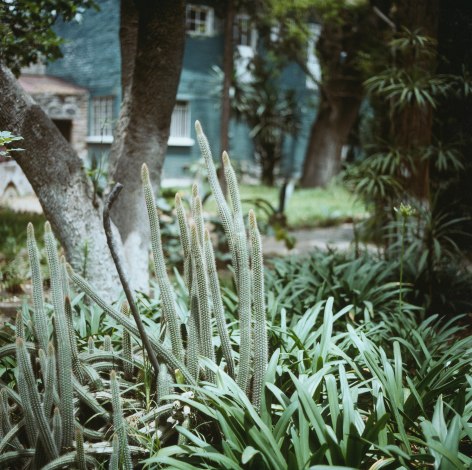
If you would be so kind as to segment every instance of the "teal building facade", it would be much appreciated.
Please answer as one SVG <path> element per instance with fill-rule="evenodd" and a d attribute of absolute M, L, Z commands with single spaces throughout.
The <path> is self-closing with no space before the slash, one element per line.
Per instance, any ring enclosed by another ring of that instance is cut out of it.
<path fill-rule="evenodd" d="M 220 148 L 220 97 L 217 92 L 221 85 L 215 67 L 222 68 L 224 48 L 224 18 L 218 17 L 221 1 L 198 2 L 187 3 L 187 33 L 184 57 L 176 104 L 172 118 L 171 131 L 162 179 L 189 177 L 188 170 L 200 157 L 193 124 L 196 119 L 201 121 L 216 156 Z M 87 145 L 89 159 L 105 159 L 112 142 L 113 125 L 118 117 L 121 99 L 121 69 L 119 35 L 120 17 L 120 0 L 99 0 L 100 11 L 87 10 L 71 23 L 59 23 L 56 28 L 59 35 L 64 38 L 63 57 L 47 66 L 47 74 L 69 81 L 89 91 L 89 104 Z M 316 105 L 316 93 L 307 81 L 306 76 L 297 65 L 289 65 L 282 75 L 283 86 L 296 90 L 301 116 L 301 127 L 296 137 L 286 139 L 284 158 L 281 167 L 284 176 L 296 176 L 300 171 L 305 152 L 309 129 L 314 118 Z M 230 156 L 241 164 L 242 168 L 254 169 L 256 162 L 250 136 L 250 131 L 245 124 L 232 120 L 230 127 Z M 238 37 L 235 47 L 239 48 L 240 56 L 247 56 L 256 51 L 257 33 L 249 24 L 245 15 L 237 15 L 235 24 L 246 29 Z"/>

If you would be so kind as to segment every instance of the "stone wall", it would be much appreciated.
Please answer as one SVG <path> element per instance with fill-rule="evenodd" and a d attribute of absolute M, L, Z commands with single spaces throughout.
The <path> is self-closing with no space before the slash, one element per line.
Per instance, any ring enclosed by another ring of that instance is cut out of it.
<path fill-rule="evenodd" d="M 49 92 L 33 94 L 32 96 L 51 119 L 71 122 L 71 143 L 74 149 L 81 158 L 85 160 L 87 156 L 87 145 L 86 141 L 88 124 L 88 104 L 89 100 L 88 93 L 81 92 L 81 93 L 66 95 L 60 95 Z M 9 205 L 9 199 L 34 195 L 34 191 L 17 163 L 11 159 L 0 163 L 0 204 L 5 205 Z"/>
<path fill-rule="evenodd" d="M 54 120 L 72 120 L 71 144 L 81 159 L 87 158 L 87 146 L 86 141 L 88 126 L 88 113 L 89 99 L 88 94 L 66 95 L 58 95 L 51 93 L 34 94 L 33 97 L 50 118 Z"/>

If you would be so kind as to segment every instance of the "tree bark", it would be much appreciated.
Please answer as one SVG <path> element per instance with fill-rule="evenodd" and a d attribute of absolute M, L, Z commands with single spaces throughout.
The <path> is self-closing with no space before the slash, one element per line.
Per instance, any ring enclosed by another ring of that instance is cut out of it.
<path fill-rule="evenodd" d="M 223 85 L 221 101 L 221 116 L 220 139 L 220 156 L 224 150 L 229 152 L 229 129 L 231 114 L 231 108 L 230 91 L 233 79 L 234 63 L 234 55 L 233 32 L 234 17 L 235 13 L 233 0 L 227 0 L 224 35 L 223 79 Z M 226 195 L 227 191 L 227 186 L 222 165 L 218 170 L 218 179 L 224 195 Z"/>
<path fill-rule="evenodd" d="M 334 90 L 335 86 L 327 84 L 328 93 L 322 93 L 318 112 L 310 133 L 301 181 L 301 187 L 314 187 L 325 186 L 341 170 L 341 162 L 342 148 L 346 143 L 352 127 L 356 120 L 362 97 L 360 85 L 356 92 L 346 96 L 337 94 Z M 326 96 L 329 92 L 331 97 Z"/>
<path fill-rule="evenodd" d="M 11 72 L 4 66 L 0 64 L 0 127 L 24 138 L 20 145 L 25 151 L 15 153 L 15 158 L 37 194 L 45 215 L 50 222 L 56 236 L 65 250 L 67 259 L 76 270 L 82 271 L 83 266 L 87 266 L 85 275 L 96 287 L 100 294 L 109 300 L 115 299 L 120 289 L 118 276 L 110 255 L 102 228 L 100 202 L 93 202 L 93 189 L 84 171 L 83 163 L 49 118 L 28 94 L 24 92 Z"/>
<path fill-rule="evenodd" d="M 138 31 L 133 65 L 129 63 L 133 58 L 128 49 L 135 46 L 133 41 L 125 41 L 126 33 L 121 36 L 121 53 L 124 70 L 133 69 L 132 77 L 129 84 L 125 76 L 124 102 L 121 111 L 110 155 L 110 174 L 113 181 L 123 183 L 124 189 L 112 212 L 112 218 L 120 233 L 123 244 L 131 282 L 134 288 L 148 289 L 148 264 L 149 234 L 146 210 L 143 197 L 140 172 L 143 162 L 148 164 L 155 192 L 159 190 L 161 173 L 167 148 L 171 117 L 175 102 L 182 64 L 185 39 L 185 1 L 166 0 L 159 2 L 158 7 L 154 2 L 142 1 L 134 2 L 138 20 Z M 130 2 L 122 0 L 122 12 L 130 6 Z"/>
<path fill-rule="evenodd" d="M 316 47 L 322 71 L 322 83 L 320 87 L 320 103 L 316 118 L 311 128 L 301 181 L 303 187 L 325 186 L 339 171 L 341 166 L 341 151 L 355 122 L 363 96 L 363 72 L 358 63 L 359 54 L 372 40 L 371 36 L 378 30 L 378 21 L 368 4 L 360 6 L 358 10 L 350 9 L 341 9 L 336 20 L 326 20 Z"/>
<path fill-rule="evenodd" d="M 229 150 L 229 127 L 231 110 L 230 95 L 230 89 L 232 85 L 232 80 L 234 65 L 233 29 L 234 15 L 234 4 L 233 0 L 228 0 L 225 20 L 224 39 L 223 77 L 223 86 L 221 102 L 221 117 L 220 140 L 220 148 L 221 152 Z"/>
<path fill-rule="evenodd" d="M 399 112 L 395 112 L 392 124 L 394 137 L 398 143 L 409 153 L 425 148 L 431 144 L 433 135 L 433 107 L 427 102 L 424 106 L 414 105 L 408 105 Z M 412 2 L 405 0 L 398 0 L 394 3 L 396 7 L 394 17 L 397 24 L 397 29 L 406 28 L 411 31 L 419 30 L 420 34 L 436 40 L 437 36 L 439 5 L 439 0 L 419 0 Z M 429 205 L 430 194 L 429 173 L 429 165 L 427 161 L 422 160 L 420 155 L 415 161 L 410 180 L 411 193 L 424 203 Z M 425 54 L 419 58 L 412 55 L 403 66 L 413 75 L 413 69 L 422 70 L 425 77 L 435 74 L 436 66 L 436 54 Z"/>

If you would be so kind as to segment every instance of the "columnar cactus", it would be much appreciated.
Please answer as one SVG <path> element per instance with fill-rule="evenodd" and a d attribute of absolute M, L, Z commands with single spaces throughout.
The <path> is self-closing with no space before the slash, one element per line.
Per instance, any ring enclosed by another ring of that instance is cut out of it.
<path fill-rule="evenodd" d="M 69 338 L 68 324 L 65 311 L 65 298 L 63 290 L 63 284 L 56 243 L 55 239 L 48 221 L 45 225 L 45 244 L 50 272 L 52 297 L 55 314 L 55 325 L 56 341 L 58 353 L 58 375 L 59 393 L 61 397 L 60 408 L 63 426 L 62 441 L 63 448 L 71 448 L 75 433 L 74 418 L 72 375 L 72 357 L 71 344 Z"/>
<path fill-rule="evenodd" d="M 208 283 L 205 264 L 201 246 L 199 240 L 198 229 L 196 224 L 192 224 L 191 229 L 191 245 L 197 289 L 198 301 L 198 308 L 200 347 L 202 356 L 207 358 L 214 362 L 215 360 L 214 349 L 212 341 L 213 337 L 211 325 L 211 314 L 209 302 L 210 293 Z M 214 375 L 207 367 L 206 371 L 207 379 L 214 382 Z"/>
<path fill-rule="evenodd" d="M 130 451 L 129 450 L 127 435 L 126 424 L 125 420 L 123 416 L 123 411 L 121 403 L 120 390 L 116 373 L 113 369 L 110 375 L 110 382 L 112 398 L 113 414 L 113 422 L 114 430 L 118 437 L 118 441 L 120 460 L 120 468 L 126 470 L 132 470 L 133 468 Z"/>
<path fill-rule="evenodd" d="M 27 229 L 27 246 L 32 274 L 31 278 L 32 282 L 33 312 L 33 321 L 35 333 L 40 348 L 46 351 L 48 346 L 49 338 L 49 333 L 47 319 L 44 309 L 43 300 L 43 286 L 41 273 L 40 269 L 39 254 L 35 238 L 34 229 L 33 225 L 29 222 Z"/>
<path fill-rule="evenodd" d="M 29 416 L 27 424 L 34 427 L 34 430 L 30 430 L 30 436 L 37 433 L 49 460 L 58 457 L 59 452 L 54 439 L 42 406 L 39 393 L 37 389 L 36 380 L 33 371 L 29 354 L 25 346 L 23 338 L 17 338 L 16 343 L 19 373 L 22 377 L 23 387 L 20 388 L 21 401 L 25 408 L 25 414 Z M 31 442 L 34 446 L 35 441 Z"/>
<path fill-rule="evenodd" d="M 218 278 L 214 253 L 209 232 L 205 229 L 205 236 L 204 236 L 206 263 L 208 277 L 210 286 L 212 306 L 221 342 L 223 356 L 226 362 L 229 375 L 234 378 L 235 376 L 235 370 L 230 339 L 224 315 L 224 309 L 220 291 L 220 286 Z"/>
<path fill-rule="evenodd" d="M 258 346 L 254 348 L 254 373 L 252 401 L 256 409 L 260 408 L 264 382 L 264 378 L 268 360 L 268 347 L 266 323 L 264 287 L 264 275 L 262 246 L 261 239 L 257 224 L 255 213 L 251 210 L 249 213 L 249 227 L 251 242 L 251 256 L 252 278 L 253 287 L 252 291 L 253 295 L 254 327 L 254 342 Z"/>
<path fill-rule="evenodd" d="M 28 306 L 18 315 L 16 325 L 16 345 L 2 347 L 2 355 L 16 352 L 18 367 L 17 381 L 19 393 L 0 385 L 0 458 L 5 462 L 29 458 L 29 466 L 51 469 L 75 466 L 84 469 L 97 464 L 92 456 L 93 445 L 83 440 L 102 441 L 107 435 L 112 420 L 114 429 L 113 446 L 105 446 L 110 457 L 110 468 L 132 468 L 131 451 L 126 434 L 127 422 L 123 414 L 123 397 L 115 367 L 121 368 L 127 381 L 132 381 L 134 370 L 145 368 L 146 359 L 137 346 L 146 340 L 137 310 L 128 296 L 133 317 L 124 303 L 120 310 L 105 302 L 91 285 L 58 257 L 56 244 L 50 225 L 45 223 L 45 243 L 50 274 L 52 302 L 45 303 L 39 261 L 39 254 L 32 224 L 28 225 L 27 244 L 32 274 L 32 323 L 26 322 Z M 236 175 L 227 154 L 223 153 L 223 163 L 231 204 L 227 203 L 219 184 L 208 141 L 197 121 L 197 138 L 206 163 L 209 181 L 228 241 L 237 290 L 240 338 L 238 362 L 228 330 L 210 233 L 206 230 L 201 201 L 196 185 L 192 188 L 191 219 L 187 217 L 180 194 L 175 195 L 176 211 L 184 257 L 184 278 L 188 291 L 188 314 L 179 315 L 163 254 L 159 220 L 147 166 L 142 167 L 143 188 L 150 226 L 154 266 L 161 297 L 161 336 L 149 334 L 146 349 L 147 358 L 154 352 L 154 382 L 157 386 L 157 407 L 135 416 L 128 422 L 145 424 L 152 419 L 168 416 L 173 406 L 161 398 L 179 389 L 179 383 L 196 386 L 200 378 L 216 383 L 215 333 L 219 336 L 222 354 L 228 373 L 250 397 L 256 409 L 260 410 L 268 355 L 264 295 L 264 277 L 261 240 L 254 212 L 249 213 L 249 244 L 243 215 Z M 113 351 L 110 336 L 95 338 L 104 349 L 96 347 L 94 338 L 90 336 L 83 352 L 79 351 L 73 318 L 72 295 L 68 278 L 106 313 L 123 327 L 121 351 Z M 83 426 L 78 422 L 83 406 L 106 426 L 97 431 Z M 22 420 L 13 424 L 10 419 L 9 399 L 15 401 L 22 414 Z M 109 401 L 110 395 L 103 387 L 110 371 L 112 415 L 105 408 L 102 400 Z M 193 425 L 189 408 L 177 421 L 185 428 Z M 158 439 L 164 439 L 161 427 L 170 425 L 162 419 L 157 432 Z M 133 353 L 132 336 L 137 339 Z M 17 433 L 24 426 L 26 432 Z M 26 342 L 33 336 L 35 342 Z M 53 337 L 50 343 L 51 324 Z M 3 452 L 8 447 L 8 456 Z"/>
<path fill-rule="evenodd" d="M 142 167 L 142 178 L 146 205 L 150 224 L 152 249 L 153 254 L 155 271 L 161 295 L 162 307 L 164 315 L 169 327 L 173 353 L 178 360 L 183 360 L 183 349 L 182 340 L 180 332 L 180 321 L 177 315 L 172 287 L 168 277 L 163 253 L 159 223 L 152 186 L 149 179 L 149 172 L 145 163 Z"/>
<path fill-rule="evenodd" d="M 123 330 L 122 343 L 123 365 L 124 375 L 126 380 L 131 380 L 133 375 L 133 362 L 132 343 L 131 336 L 128 330 L 124 328 Z M 129 317 L 130 315 L 128 303 L 124 302 L 121 308 L 121 312 L 125 315 Z"/>

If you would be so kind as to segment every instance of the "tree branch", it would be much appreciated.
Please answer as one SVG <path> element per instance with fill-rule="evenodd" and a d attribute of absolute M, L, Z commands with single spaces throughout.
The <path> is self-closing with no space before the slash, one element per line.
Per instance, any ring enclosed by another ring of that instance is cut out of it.
<path fill-rule="evenodd" d="M 157 378 L 159 370 L 159 364 L 153 350 L 136 306 L 128 281 L 117 252 L 111 227 L 110 216 L 110 211 L 113 204 L 116 200 L 123 187 L 120 183 L 116 183 L 106 200 L 103 211 L 103 224 L 107 240 L 107 243 L 115 265 L 128 302 L 142 341 L 154 370 Z"/>

